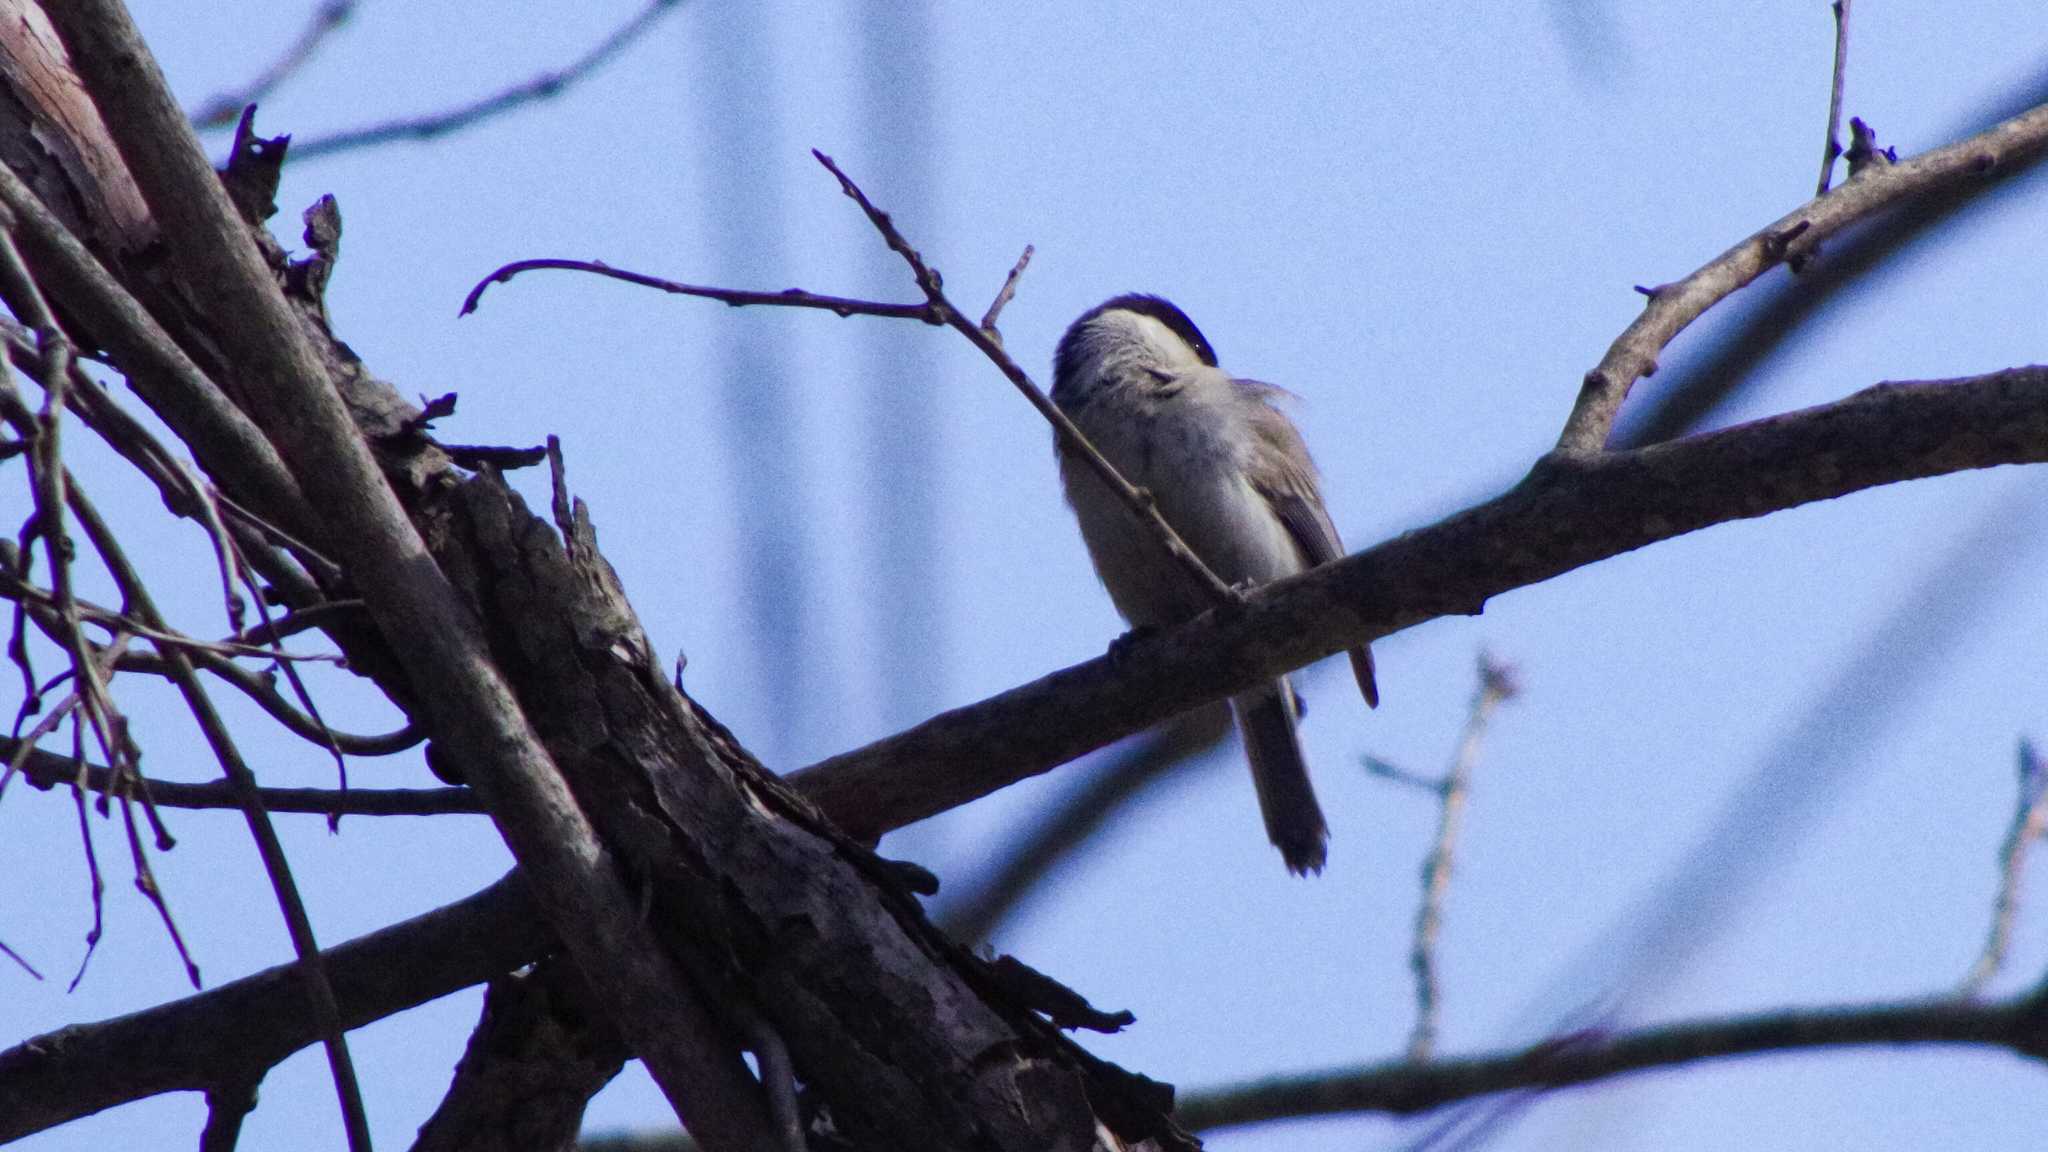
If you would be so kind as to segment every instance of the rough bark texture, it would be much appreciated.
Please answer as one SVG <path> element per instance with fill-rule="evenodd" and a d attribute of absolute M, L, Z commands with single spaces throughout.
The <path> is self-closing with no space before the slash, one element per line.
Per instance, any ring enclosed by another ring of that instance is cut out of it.
<path fill-rule="evenodd" d="M 890 872 L 759 769 L 724 731 L 670 687 L 579 510 L 570 550 L 493 475 L 463 476 L 422 430 L 417 411 L 328 332 L 314 276 L 290 276 L 281 249 L 260 229 L 255 237 L 272 276 L 294 288 L 295 333 L 250 362 L 234 354 L 249 338 L 207 322 L 222 293 L 238 298 L 233 272 L 211 258 L 162 261 L 145 251 L 84 239 L 199 369 L 255 414 L 268 433 L 294 439 L 271 382 L 320 374 L 331 381 L 431 555 L 482 625 L 496 666 L 625 880 L 649 896 L 653 928 L 732 1038 L 767 1029 L 787 1045 L 801 1079 L 844 1136 L 866 1147 L 1091 1148 L 1114 1142 L 1097 1118 L 1129 1140 L 1183 1141 L 1164 1117 L 1170 1095 L 1095 1061 L 988 980 L 981 964 L 934 932 Z M 369 673 L 404 707 L 428 702 L 402 652 L 377 652 L 374 635 L 348 636 L 353 666 Z M 261 498 L 235 489 L 233 463 L 193 445 L 202 465 L 236 498 Z M 196 419 L 192 396 L 176 394 L 157 410 L 181 435 Z M 304 469 L 323 450 L 298 441 L 279 445 L 304 483 L 322 482 Z M 329 526 L 310 525 L 309 538 L 335 558 L 361 556 Z M 133 162 L 155 164 L 167 143 L 121 136 Z M 66 41 L 80 45 L 97 32 L 75 10 L 59 14 Z M 104 172 L 122 169 L 99 141 L 72 140 Z M 120 180 L 70 188 L 76 202 L 93 203 Z M 118 44 L 92 56 L 94 69 L 133 49 Z M 28 117 L 41 132 L 63 134 L 62 123 Z M 358 582 L 383 579 L 376 571 L 351 573 Z"/>
<path fill-rule="evenodd" d="M 586 988 L 570 966 L 551 961 L 529 972 L 509 974 L 491 980 L 482 1018 L 472 1036 L 444 1102 L 422 1127 L 413 1152 L 565 1152 L 575 1146 L 587 1101 L 618 1073 L 629 1054 L 616 1032 L 601 1017 Z"/>

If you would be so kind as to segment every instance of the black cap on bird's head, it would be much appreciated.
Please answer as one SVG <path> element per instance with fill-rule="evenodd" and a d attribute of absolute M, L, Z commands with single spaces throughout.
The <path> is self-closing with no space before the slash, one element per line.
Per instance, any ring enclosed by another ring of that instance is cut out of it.
<path fill-rule="evenodd" d="M 1202 364 L 1213 367 L 1218 363 L 1214 350 L 1199 329 L 1179 307 L 1161 296 L 1139 293 L 1127 293 L 1112 298 L 1085 312 L 1070 325 L 1061 340 L 1055 355 L 1055 392 L 1060 391 L 1060 384 L 1072 380 L 1086 354 L 1082 344 L 1087 341 L 1091 323 L 1107 313 L 1122 311 L 1149 318 L 1161 324 L 1183 341 Z"/>

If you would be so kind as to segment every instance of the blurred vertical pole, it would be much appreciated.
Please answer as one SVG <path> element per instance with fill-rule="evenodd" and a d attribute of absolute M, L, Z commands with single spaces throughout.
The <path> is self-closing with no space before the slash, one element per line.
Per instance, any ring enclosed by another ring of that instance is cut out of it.
<path fill-rule="evenodd" d="M 722 345 L 719 389 L 731 493 L 725 500 L 740 527 L 740 604 L 754 660 L 750 678 L 763 696 L 760 706 L 779 723 L 749 735 L 749 743 L 772 764 L 805 750 L 819 711 L 815 688 L 823 679 L 813 666 L 813 551 L 807 540 L 801 451 L 787 361 L 779 338 L 790 318 L 755 314 L 715 327 Z M 748 285 L 777 284 L 789 279 L 785 221 L 777 173 L 789 155 L 780 138 L 777 121 L 778 93 L 766 15 L 754 4 L 721 5 L 702 14 L 697 58 L 706 83 L 695 85 L 709 155 L 702 158 L 716 192 L 694 208 L 708 217 L 714 238 L 715 282 Z"/>
<path fill-rule="evenodd" d="M 862 328 L 868 381 L 865 445 L 869 527 L 864 564 L 877 591 L 868 601 L 872 621 L 875 718 L 889 731 L 931 714 L 943 679 L 943 600 L 938 539 L 939 446 L 945 424 L 938 416 L 932 331 L 916 324 L 871 324 Z M 932 12 L 929 0 L 902 1 L 855 8 L 862 59 L 861 168 L 873 176 L 869 184 L 911 235 L 928 244 L 940 231 L 935 215 L 936 140 L 931 60 Z M 909 287 L 898 263 L 879 264 L 865 292 L 883 299 L 903 298 Z"/>

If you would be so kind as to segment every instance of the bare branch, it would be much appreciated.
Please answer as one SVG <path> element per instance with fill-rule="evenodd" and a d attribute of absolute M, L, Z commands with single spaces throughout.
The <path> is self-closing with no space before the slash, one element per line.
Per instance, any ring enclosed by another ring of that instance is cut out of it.
<path fill-rule="evenodd" d="M 239 89 L 218 94 L 208 99 L 191 117 L 195 127 L 203 131 L 234 126 L 247 105 L 260 101 L 306 64 L 331 35 L 350 19 L 355 9 L 355 0 L 325 0 L 316 9 L 306 26 L 278 58 Z"/>
<path fill-rule="evenodd" d="M 1829 191 L 1834 165 L 1842 153 L 1839 137 L 1850 22 L 1851 0 L 1833 0 L 1832 9 L 1835 29 L 1833 63 L 1825 145 L 1823 159 L 1815 193 L 1816 197 L 1824 195 Z"/>
<path fill-rule="evenodd" d="M 825 310 L 842 317 L 857 315 L 916 320 L 935 325 L 944 323 L 929 304 L 896 304 L 819 294 L 796 288 L 775 292 L 738 290 L 686 284 L 613 267 L 601 261 L 542 258 L 516 261 L 500 267 L 479 281 L 467 294 L 457 315 L 468 315 L 475 311 L 485 290 L 492 284 L 505 283 L 523 272 L 546 269 L 586 272 L 670 293 L 716 300 L 732 306 L 765 305 Z"/>
<path fill-rule="evenodd" d="M 328 815 L 413 816 L 483 813 L 481 802 L 466 788 L 394 789 L 265 788 L 258 793 L 267 812 Z M 240 800 L 225 782 L 194 784 L 143 777 L 141 786 L 158 807 L 195 810 L 240 809 Z M 21 772 L 28 784 L 41 790 L 76 782 L 78 774 L 72 759 L 0 735 L 0 756 L 23 754 Z M 113 773 L 102 765 L 85 766 L 85 787 L 90 791 L 106 793 L 113 787 Z"/>
<path fill-rule="evenodd" d="M 206 1092 L 207 1120 L 201 1134 L 200 1152 L 233 1152 L 237 1145 L 243 1122 L 257 1104 L 258 1081 L 253 1078 L 210 1089 Z"/>
<path fill-rule="evenodd" d="M 116 0 L 81 0 L 49 12 L 72 62 L 170 245 L 169 263 L 220 338 L 221 354 L 238 368 L 238 393 L 336 537 L 351 542 L 350 567 L 384 636 L 404 638 L 416 685 L 432 686 L 422 701 L 437 743 L 465 765 L 515 855 L 530 868 L 541 903 L 587 970 L 608 975 L 599 988 L 613 1017 L 683 1118 L 714 1151 L 758 1147 L 766 1127 L 752 1079 L 651 932 L 610 858 L 491 657 L 477 621 L 449 583 L 388 485 L 308 334 L 284 297 L 125 10 Z"/>
<path fill-rule="evenodd" d="M 1902 202 L 1974 182 L 2003 165 L 2023 163 L 2048 147 L 2048 103 L 2036 107 L 1975 136 L 1894 165 L 1872 169 L 1768 225 L 1680 281 L 1657 287 L 1642 314 L 1617 338 L 1599 364 L 1588 373 L 1556 447 L 1557 454 L 1577 459 L 1604 451 L 1614 422 L 1634 382 L 1654 371 L 1663 349 L 1699 316 L 1791 255 L 1811 250 L 1816 243 L 1848 226 Z"/>
<path fill-rule="evenodd" d="M 1258 589 L 1238 613 L 1212 613 L 1121 655 L 1120 661 L 1092 660 L 802 770 L 790 779 L 856 835 L 873 836 L 971 801 L 1204 702 L 1440 615 L 1477 614 L 1492 597 L 1649 544 L 1724 522 L 1749 518 L 1882 484 L 1970 468 L 2048 460 L 2048 368 L 2023 368 L 1958 381 L 1881 384 L 1837 402 L 1636 451 L 1608 453 L 1582 463 L 1546 462 L 1500 497 L 1307 573 Z"/>
<path fill-rule="evenodd" d="M 1185 712 L 1141 737 L 1099 767 L 1092 776 L 1060 800 L 1055 810 L 1037 817 L 967 895 L 948 901 L 937 918 L 947 931 L 965 943 L 987 942 L 1051 871 L 1096 834 L 1134 796 L 1221 743 L 1231 730 L 1228 711 L 1218 704 Z"/>
<path fill-rule="evenodd" d="M 1977 996 L 2004 965 L 2017 912 L 2026 853 L 2031 844 L 2048 832 L 2048 769 L 2031 741 L 2021 740 L 2018 749 L 2018 792 L 2014 815 L 1999 854 L 2000 864 L 2000 884 L 1990 926 L 1980 955 L 1961 985 L 1958 993 L 1965 997 Z"/>
<path fill-rule="evenodd" d="M 1845 289 L 1880 269 L 1891 268 L 1920 241 L 1967 214 L 1994 208 L 2020 189 L 2022 177 L 2039 177 L 2045 152 L 2002 165 L 1976 182 L 1959 185 L 1915 200 L 1835 238 L 1824 261 L 1808 262 L 1799 275 L 1758 285 L 1740 298 L 1741 315 L 1727 335 L 1714 337 L 1698 355 L 1664 368 L 1654 395 L 1644 406 L 1630 409 L 1613 436 L 1613 446 L 1628 448 L 1670 439 L 1694 430 L 1716 409 L 1757 381 L 1756 368 L 1807 327 L 1806 320 Z M 2007 119 L 2048 98 L 2048 71 L 2041 71 L 2012 93 L 2004 91 L 1946 136 L 1959 137 Z"/>
<path fill-rule="evenodd" d="M 600 43 L 561 69 L 547 71 L 475 101 L 438 112 L 394 119 L 305 139 L 294 144 L 290 155 L 298 161 L 404 140 L 428 140 L 469 128 L 528 105 L 553 99 L 594 73 L 651 29 L 663 17 L 680 6 L 680 0 L 652 0 L 645 8 L 607 35 Z"/>
<path fill-rule="evenodd" d="M 0 1144 L 121 1104 L 163 1092 L 204 1090 L 274 1065 L 320 1037 L 295 963 L 277 966 L 197 995 L 98 1023 L 71 1026 L 0 1052 Z M 551 945 L 544 923 L 522 881 L 511 875 L 463 900 L 332 948 L 322 956 L 346 1028 L 357 1028 L 539 959 Z"/>
<path fill-rule="evenodd" d="M 480 1017 L 441 1104 L 422 1127 L 412 1152 L 479 1152 L 522 1149 L 558 1150 L 572 1147 L 590 1097 L 614 1077 L 630 1054 L 604 1018 L 587 987 L 563 957 L 552 957 L 528 971 L 500 975 L 490 980 Z"/>
<path fill-rule="evenodd" d="M 191 659 L 179 647 L 167 645 L 159 650 L 170 666 L 171 675 L 238 800 L 284 918 L 295 951 L 304 988 L 325 1045 L 351 1152 L 371 1152 L 369 1127 L 334 993 L 323 967 L 319 947 L 283 849 L 266 812 L 254 776 L 200 682 Z M 73 489 L 71 498 L 81 523 L 128 605 L 149 625 L 162 630 L 163 620 L 135 569 L 129 564 L 115 537 L 80 491 Z M 122 807 L 139 867 L 141 858 L 130 804 Z"/>
<path fill-rule="evenodd" d="M 1214 574 L 1161 516 L 1150 494 L 1129 484 L 1001 346 L 999 336 L 972 321 L 946 298 L 940 273 L 929 265 L 897 228 L 888 213 L 881 211 L 831 157 L 814 148 L 811 154 L 836 178 L 843 193 L 856 202 L 888 247 L 905 261 L 916 283 L 944 324 L 958 331 L 988 358 L 1053 428 L 1059 449 L 1076 453 L 1119 498 L 1191 578 L 1218 605 L 1233 605 L 1240 599 L 1238 593 Z"/>
<path fill-rule="evenodd" d="M 981 319 L 978 327 L 989 335 L 1000 347 L 1001 339 L 997 324 L 1001 312 L 1014 297 L 1017 285 L 1034 254 L 1034 247 L 1027 244 L 1015 265 L 1006 276 L 1004 282 Z"/>
<path fill-rule="evenodd" d="M 1284 1118 L 1369 1112 L 1415 1114 L 1476 1097 L 1524 1089 L 1553 1089 L 1598 1081 L 1629 1073 L 1758 1053 L 1866 1045 L 1959 1045 L 2001 1047 L 2035 1059 L 2048 1059 L 2048 1003 L 2038 994 L 1992 1003 L 1942 999 L 1789 1011 L 1678 1023 L 1613 1034 L 1580 1033 L 1511 1052 L 1417 1064 L 1405 1062 L 1293 1076 L 1187 1094 L 1176 1111 L 1182 1124 L 1199 1131 Z"/>
<path fill-rule="evenodd" d="M 1487 723 L 1499 705 L 1514 698 L 1521 689 L 1514 669 L 1482 652 L 1478 661 L 1479 687 L 1451 766 L 1439 786 L 1440 814 L 1436 838 L 1422 869 L 1422 898 L 1416 916 L 1410 966 L 1415 978 L 1417 1014 L 1407 1051 L 1410 1061 L 1427 1061 L 1432 1057 L 1437 1037 L 1441 996 L 1436 961 L 1436 947 L 1441 928 L 1443 904 L 1449 888 L 1454 855 L 1471 776 L 1476 767 Z"/>

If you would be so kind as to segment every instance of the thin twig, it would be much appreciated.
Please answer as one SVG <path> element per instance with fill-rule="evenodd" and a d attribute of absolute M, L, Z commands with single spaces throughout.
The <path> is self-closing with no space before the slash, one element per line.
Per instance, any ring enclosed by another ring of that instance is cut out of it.
<path fill-rule="evenodd" d="M 334 789 L 264 787 L 258 790 L 266 810 L 272 813 L 332 815 L 413 816 L 483 813 L 482 804 L 468 788 L 455 787 L 422 789 Z M 140 781 L 158 807 L 199 810 L 238 809 L 241 801 L 225 782 L 187 783 L 145 777 Z M 20 773 L 29 785 L 42 790 L 76 781 L 77 775 L 73 760 L 14 738 L 0 737 L 0 753 L 20 758 Z M 106 792 L 112 785 L 113 773 L 104 766 L 87 764 L 84 773 L 85 787 L 94 792 Z"/>
<path fill-rule="evenodd" d="M 1895 164 L 1875 169 L 1803 205 L 1740 242 L 1684 278 L 1659 288 L 1640 314 L 1612 344 L 1599 363 L 1587 375 L 1554 450 L 1563 459 L 1583 461 L 1605 451 L 1612 427 L 1635 381 L 1654 372 L 1661 352 L 1701 315 L 1781 262 L 1808 251 L 1829 235 L 1900 203 L 1981 179 L 2002 165 L 2016 163 L 2048 148 L 2048 104 L 2042 104 L 1972 137 Z"/>
<path fill-rule="evenodd" d="M 2031 741 L 2022 739 L 2018 747 L 2018 794 L 2014 815 L 2000 851 L 2000 887 L 1994 903 L 1992 920 L 1980 955 L 1961 985 L 1958 993 L 1965 997 L 1977 996 L 2002 967 L 2006 958 L 2018 907 L 2027 848 L 2048 830 L 2048 769 Z"/>
<path fill-rule="evenodd" d="M 563 68 L 547 71 L 473 102 L 438 112 L 384 121 L 295 142 L 290 153 L 291 159 L 303 161 L 340 152 L 405 140 L 428 140 L 469 128 L 529 104 L 549 101 L 588 77 L 652 28 L 663 16 L 680 6 L 680 0 L 653 0 L 646 7 L 608 34 L 599 44 Z"/>
<path fill-rule="evenodd" d="M 814 148 L 811 154 L 837 179 L 843 193 L 856 202 L 890 249 L 904 260 L 929 304 L 945 324 L 960 332 L 1003 373 L 1018 391 L 1052 425 L 1061 449 L 1076 453 L 1121 500 L 1173 558 L 1219 606 L 1241 603 L 1238 592 L 1214 574 L 1160 514 L 1151 495 L 1129 484 L 1005 351 L 998 340 L 960 311 L 944 294 L 941 276 L 902 235 L 888 214 L 880 210 L 828 155 Z"/>
<path fill-rule="evenodd" d="M 1014 297 L 1017 285 L 1034 254 L 1034 246 L 1027 244 L 979 323 L 979 327 L 985 332 L 1000 346 L 1001 338 L 997 325 L 1000 314 Z"/>
<path fill-rule="evenodd" d="M 890 218 L 824 153 L 813 148 L 813 156 L 837 179 L 843 193 L 856 202 L 890 249 L 903 258 L 927 301 L 922 304 L 903 304 L 824 295 L 800 289 L 765 292 L 691 285 L 618 269 L 599 261 L 536 259 L 507 263 L 473 286 L 458 313 L 464 316 L 475 309 L 485 288 L 530 269 L 556 269 L 588 272 L 678 294 L 717 300 L 733 306 L 760 305 L 821 309 L 843 316 L 860 315 L 914 320 L 955 328 L 980 350 L 1049 422 L 1064 450 L 1076 452 L 1136 515 L 1162 546 L 1219 605 L 1240 603 L 1238 592 L 1216 576 L 1160 515 L 1150 495 L 1129 484 L 1002 348 L 1000 335 L 989 325 L 1006 297 L 1001 293 L 980 325 L 963 314 L 944 293 L 941 276 L 902 235 Z M 1028 248 L 1005 282 L 1004 293 L 1011 293 L 1031 254 Z"/>
<path fill-rule="evenodd" d="M 166 643 L 156 655 L 137 652 L 122 656 L 118 669 L 170 677 L 172 672 L 165 650 L 181 650 L 194 664 L 236 688 L 295 735 L 324 748 L 330 744 L 351 756 L 387 756 L 411 749 L 426 739 L 424 729 L 411 721 L 392 732 L 368 735 L 336 730 L 299 710 L 260 674 L 213 653 L 207 644 L 179 645 Z"/>
<path fill-rule="evenodd" d="M 1378 756 L 1368 755 L 1361 758 L 1361 764 L 1369 774 L 1409 788 L 1437 795 L 1441 794 L 1445 786 L 1445 780 L 1440 777 L 1425 775 L 1408 770 Z"/>
<path fill-rule="evenodd" d="M 828 310 L 842 317 L 861 315 L 916 320 L 936 326 L 944 322 L 929 304 L 897 304 L 818 294 L 795 288 L 778 292 L 738 290 L 687 284 L 614 267 L 601 261 L 545 258 L 515 261 L 498 268 L 478 282 L 466 296 L 457 315 L 467 315 L 475 311 L 485 290 L 492 284 L 504 283 L 521 273 L 534 270 L 567 270 L 591 273 L 671 293 L 715 300 L 734 306 L 763 305 Z"/>
<path fill-rule="evenodd" d="M 359 599 L 342 599 L 321 602 L 297 609 L 284 616 L 264 622 L 244 633 L 222 639 L 217 645 L 269 645 L 293 635 L 323 626 L 327 618 L 336 615 L 367 611 L 364 602 Z"/>
<path fill-rule="evenodd" d="M 234 126 L 246 106 L 261 100 L 306 64 L 332 33 L 349 20 L 356 6 L 354 0 L 326 0 L 315 11 L 305 27 L 279 58 L 239 89 L 210 97 L 190 118 L 199 130 L 211 130 Z"/>
<path fill-rule="evenodd" d="M 17 222 L 12 212 L 0 212 L 0 296 L 34 330 L 40 355 L 31 376 L 44 388 L 43 410 L 30 416 L 10 382 L 0 387 L 0 403 L 6 419 L 30 445 L 31 494 L 35 510 L 35 533 L 40 537 L 51 571 L 51 589 L 58 633 L 55 637 L 78 679 L 82 711 L 109 762 L 120 768 L 123 722 L 93 661 L 72 579 L 73 544 L 68 535 L 65 510 L 68 478 L 62 462 L 61 431 L 73 361 L 70 345 L 16 247 L 13 233 Z M 31 553 L 24 546 L 21 556 L 25 562 Z"/>
<path fill-rule="evenodd" d="M 38 981 L 42 981 L 44 977 L 36 968 L 17 952 L 0 940 L 0 954 L 12 960 L 33 978 Z"/>
<path fill-rule="evenodd" d="M 1994 209 L 2019 191 L 2021 178 L 2041 176 L 2042 153 L 2003 164 L 1974 183 L 1959 184 L 1921 198 L 1832 242 L 1827 261 L 1808 267 L 1801 276 L 1754 287 L 1725 333 L 1705 337 L 1708 347 L 1665 369 L 1655 394 L 1615 430 L 1614 447 L 1632 448 L 1675 438 L 1693 430 L 1763 379 L 1757 369 L 1808 327 L 1807 319 L 1874 272 L 1898 268 L 1919 241 L 1968 215 Z M 2043 68 L 2016 89 L 2002 87 L 1995 98 L 1941 138 L 1954 138 L 2000 122 L 2048 98 L 2048 70 Z"/>
<path fill-rule="evenodd" d="M 1478 659 L 1479 683 L 1459 745 L 1439 788 L 1440 806 L 1439 824 L 1434 844 L 1421 870 L 1422 898 L 1416 917 L 1410 964 L 1415 980 L 1417 1015 L 1408 1048 L 1408 1058 L 1419 1063 L 1432 1058 L 1439 1027 L 1440 993 L 1436 954 L 1442 921 L 1442 909 L 1452 873 L 1454 855 L 1471 776 L 1477 764 L 1487 723 L 1499 705 L 1514 698 L 1520 690 L 1515 669 L 1482 651 Z"/>
<path fill-rule="evenodd" d="M 324 1042 L 351 1152 L 371 1152 L 369 1128 L 335 995 L 322 963 L 319 947 L 283 849 L 263 805 L 257 782 L 199 679 L 191 658 L 178 646 L 164 646 L 159 652 L 171 667 L 171 675 L 231 787 L 235 790 L 283 916 L 297 957 L 309 1005 Z M 70 496 L 81 525 L 128 604 L 146 623 L 160 630 L 164 625 L 155 603 L 115 537 L 82 492 L 74 488 Z M 130 805 L 124 805 L 132 848 L 140 852 Z M 144 892 L 159 901 L 152 876 Z M 196 966 L 190 971 L 197 986 Z"/>
<path fill-rule="evenodd" d="M 231 638 L 215 641 L 203 640 L 180 633 L 147 627 L 127 613 L 75 597 L 72 605 L 78 621 L 162 645 L 177 646 L 190 653 L 226 660 L 236 658 L 262 658 L 284 662 L 341 662 L 344 658 L 334 653 L 297 653 Z M 61 605 L 58 593 L 33 584 L 5 570 L 0 570 L 0 597 L 31 608 L 30 618 L 42 626 L 53 642 L 61 644 Z M 122 671 L 145 665 L 123 665 Z"/>
<path fill-rule="evenodd" d="M 1835 31 L 1831 89 L 1823 160 L 1815 193 L 1816 197 L 1828 193 L 1835 161 L 1843 154 L 1839 138 L 1849 34 L 1851 0 L 1833 0 L 1832 7 Z"/>

